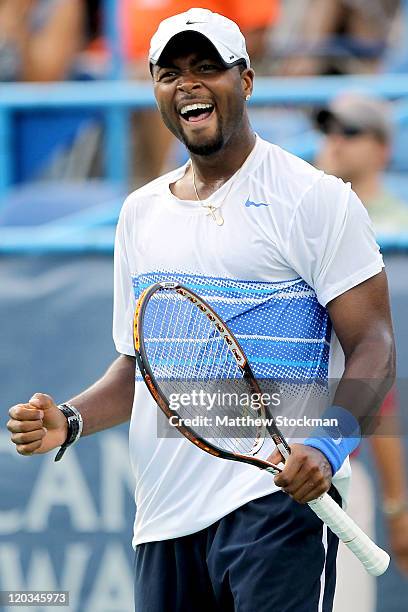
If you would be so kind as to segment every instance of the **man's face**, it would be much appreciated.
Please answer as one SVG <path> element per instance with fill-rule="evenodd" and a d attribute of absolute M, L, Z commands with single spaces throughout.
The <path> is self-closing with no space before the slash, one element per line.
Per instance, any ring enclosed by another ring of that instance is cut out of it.
<path fill-rule="evenodd" d="M 385 143 L 380 141 L 374 134 L 368 133 L 347 134 L 340 129 L 334 130 L 328 132 L 324 142 L 323 147 L 318 157 L 316 165 L 327 173 L 332 174 L 350 182 L 363 179 L 367 175 L 382 171 L 385 167 L 388 160 L 389 148 Z"/>
<path fill-rule="evenodd" d="M 253 72 L 249 70 L 240 71 L 238 66 L 226 70 L 214 47 L 204 38 L 198 35 L 183 34 L 170 42 L 160 60 L 160 65 L 153 67 L 154 90 L 158 106 L 164 122 L 173 134 L 193 153 L 200 155 L 209 155 L 222 149 L 234 133 L 241 129 L 245 108 L 245 95 L 251 91 Z"/>

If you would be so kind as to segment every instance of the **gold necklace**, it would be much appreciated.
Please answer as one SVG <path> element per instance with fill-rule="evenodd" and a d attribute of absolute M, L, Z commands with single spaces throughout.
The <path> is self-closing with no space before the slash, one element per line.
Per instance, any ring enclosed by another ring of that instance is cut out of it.
<path fill-rule="evenodd" d="M 203 203 L 198 194 L 195 178 L 194 164 L 190 160 L 192 172 L 192 178 L 193 186 L 197 201 L 199 202 L 202 207 L 207 209 L 207 214 L 211 215 L 214 221 L 218 226 L 222 226 L 224 224 L 224 220 L 219 209 L 211 204 L 203 204 Z M 230 190 L 228 191 L 223 201 L 224 201 L 228 194 Z"/>

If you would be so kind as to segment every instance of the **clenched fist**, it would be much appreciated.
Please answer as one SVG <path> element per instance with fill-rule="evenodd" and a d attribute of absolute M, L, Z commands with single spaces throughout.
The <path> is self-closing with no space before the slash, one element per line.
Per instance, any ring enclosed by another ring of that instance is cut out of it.
<path fill-rule="evenodd" d="M 59 447 L 65 442 L 67 435 L 67 419 L 57 406 L 50 396 L 42 393 L 35 393 L 28 403 L 22 404 L 18 404 L 9 409 L 9 413 L 10 419 L 7 424 L 7 428 L 11 433 L 11 440 L 16 446 L 17 452 L 22 455 L 28 455 L 45 453 L 51 450 Z"/>
<path fill-rule="evenodd" d="M 274 480 L 276 485 L 280 487 L 296 501 L 299 503 L 306 503 L 319 497 L 330 489 L 332 477 L 332 472 L 330 464 L 324 454 L 320 451 L 314 448 L 301 444 L 293 444 L 291 447 L 291 453 L 286 461 L 284 469 Z M 278 464 L 281 460 L 281 455 L 277 449 L 268 459 L 271 463 Z"/>

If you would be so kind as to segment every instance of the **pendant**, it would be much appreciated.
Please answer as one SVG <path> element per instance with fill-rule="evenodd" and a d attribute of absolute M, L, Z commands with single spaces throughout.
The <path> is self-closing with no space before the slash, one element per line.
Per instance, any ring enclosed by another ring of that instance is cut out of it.
<path fill-rule="evenodd" d="M 209 210 L 207 214 L 211 215 L 214 221 L 218 226 L 222 226 L 224 224 L 224 220 L 219 209 L 211 205 L 206 205 L 208 206 L 204 206 Z"/>

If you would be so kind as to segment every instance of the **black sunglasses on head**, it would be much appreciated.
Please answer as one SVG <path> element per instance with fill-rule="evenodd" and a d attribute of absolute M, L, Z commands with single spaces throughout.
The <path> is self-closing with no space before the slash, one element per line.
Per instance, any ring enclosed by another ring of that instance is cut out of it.
<path fill-rule="evenodd" d="M 369 131 L 360 127 L 349 125 L 341 124 L 338 122 L 332 122 L 325 126 L 325 131 L 326 135 L 335 134 L 341 135 L 347 138 L 353 138 L 365 134 L 369 133 Z"/>

